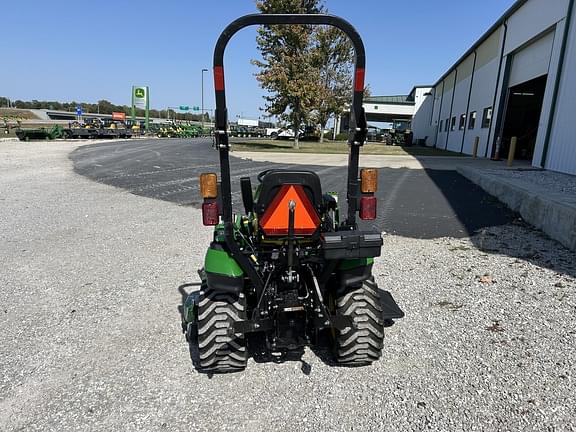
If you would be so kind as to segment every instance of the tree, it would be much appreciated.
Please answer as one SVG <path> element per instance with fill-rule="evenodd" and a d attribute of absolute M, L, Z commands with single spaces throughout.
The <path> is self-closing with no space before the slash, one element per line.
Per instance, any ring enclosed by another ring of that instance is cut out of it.
<path fill-rule="evenodd" d="M 298 134 L 302 124 L 314 123 L 320 127 L 320 142 L 323 142 L 326 125 L 329 119 L 341 115 L 350 104 L 352 93 L 352 76 L 354 60 L 354 53 L 352 45 L 347 35 L 339 29 L 331 26 L 262 26 L 259 30 L 257 42 L 264 61 L 252 60 L 261 70 L 256 76 L 261 85 L 269 94 L 265 97 L 266 105 L 265 110 L 270 114 L 275 115 L 288 122 L 295 131 L 295 147 L 298 147 Z M 264 0 L 257 2 L 258 9 L 263 13 L 321 13 L 326 11 L 322 0 Z"/>
<path fill-rule="evenodd" d="M 318 69 L 314 67 L 314 50 L 313 42 L 314 28 L 304 25 L 292 26 L 279 25 L 281 26 L 262 26 L 258 29 L 257 44 L 263 59 L 251 61 L 261 70 L 255 75 L 261 86 L 270 94 L 265 97 L 266 105 L 265 109 L 270 115 L 275 115 L 288 122 L 294 132 L 294 147 L 299 148 L 299 135 L 301 126 L 309 121 L 318 101 L 319 81 Z M 256 3 L 258 10 L 263 14 L 276 13 L 291 13 L 295 14 L 310 13 L 319 13 L 324 10 L 320 0 L 263 0 Z"/>
<path fill-rule="evenodd" d="M 335 117 L 341 114 L 350 102 L 352 93 L 352 69 L 354 57 L 353 47 L 347 35 L 337 28 L 329 26 L 318 28 L 315 33 L 316 45 L 314 52 L 314 66 L 317 68 L 320 82 L 315 113 L 315 117 L 320 127 L 320 141 L 322 144 L 324 137 L 324 131 L 327 123 L 331 116 Z"/>
<path fill-rule="evenodd" d="M 118 107 L 114 105 L 110 102 L 107 100 L 99 100 L 97 103 L 97 108 L 101 114 L 111 114 L 112 112 L 121 111 L 117 109 Z"/>

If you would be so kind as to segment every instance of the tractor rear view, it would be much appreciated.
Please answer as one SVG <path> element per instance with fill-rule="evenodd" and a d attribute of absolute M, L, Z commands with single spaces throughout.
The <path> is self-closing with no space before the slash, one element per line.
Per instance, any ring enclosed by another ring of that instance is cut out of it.
<path fill-rule="evenodd" d="M 320 334 L 329 334 L 336 362 L 347 365 L 367 365 L 380 358 L 383 347 L 384 329 L 404 315 L 389 292 L 379 288 L 372 274 L 373 259 L 380 255 L 383 242 L 380 232 L 359 230 L 356 218 L 374 221 L 376 214 L 377 169 L 362 169 L 359 173 L 359 150 L 366 140 L 367 126 L 362 104 L 365 58 L 363 43 L 355 29 L 343 19 L 328 15 L 256 15 L 240 17 L 225 29 L 218 40 L 214 54 L 214 78 L 216 97 L 216 122 L 214 134 L 220 161 L 220 179 L 215 172 L 202 174 L 200 180 L 203 225 L 215 226 L 213 239 L 207 251 L 203 268 L 199 271 L 202 281 L 200 290 L 191 294 L 184 303 L 183 328 L 189 342 L 197 344 L 200 370 L 211 372 L 243 371 L 247 363 L 250 341 L 262 342 L 271 353 L 284 353 L 317 344 Z M 356 54 L 350 135 L 347 189 L 347 211 L 342 219 L 337 197 L 322 190 L 321 180 L 315 172 L 293 169 L 272 169 L 261 172 L 254 188 L 249 177 L 240 178 L 244 214 L 233 215 L 232 204 L 223 59 L 224 50 L 231 37 L 240 29 L 250 25 L 274 25 L 278 24 L 332 25 L 339 28 L 349 36 Z"/>

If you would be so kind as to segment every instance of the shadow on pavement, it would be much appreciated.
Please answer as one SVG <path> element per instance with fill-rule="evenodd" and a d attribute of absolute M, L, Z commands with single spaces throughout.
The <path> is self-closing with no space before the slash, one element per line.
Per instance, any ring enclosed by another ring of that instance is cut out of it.
<path fill-rule="evenodd" d="M 559 243 L 523 221 L 519 214 L 511 210 L 507 206 L 455 171 L 443 171 L 426 169 L 421 171 L 429 178 L 428 197 L 421 195 L 430 233 L 437 234 L 450 231 L 444 224 L 446 223 L 459 225 L 464 236 L 454 235 L 450 237 L 468 237 L 474 246 L 479 250 L 486 253 L 512 257 L 529 262 L 534 265 L 572 276 L 576 276 L 576 252 L 569 250 Z M 450 213 L 454 215 L 449 220 L 442 218 Z M 446 203 L 436 208 L 436 204 L 442 200 Z M 408 193 L 411 187 L 408 183 L 404 188 Z M 405 223 L 415 223 L 416 219 L 411 219 Z"/>
<path fill-rule="evenodd" d="M 575 255 L 550 239 L 546 246 L 540 239 L 532 245 L 517 245 L 510 239 L 504 240 L 507 227 L 518 223 L 518 216 L 497 200 L 453 170 L 393 168 L 381 168 L 379 172 L 378 217 L 375 221 L 359 223 L 362 228 L 381 230 L 391 234 L 413 238 L 432 239 L 445 237 L 470 238 L 479 249 L 491 253 L 499 253 L 528 260 L 538 265 L 575 275 L 574 265 L 563 264 L 563 260 L 571 259 L 576 262 Z M 145 140 L 96 144 L 80 147 L 70 154 L 76 173 L 98 182 L 124 189 L 134 194 L 183 205 L 200 206 L 198 179 L 201 172 L 219 172 L 218 155 L 208 140 L 173 140 Z M 256 176 L 261 171 L 272 167 L 311 170 L 319 174 L 324 191 L 340 192 L 340 202 L 345 202 L 346 167 L 309 165 L 292 165 L 250 161 L 231 156 L 232 187 L 235 211 L 242 212 L 239 183 L 241 176 L 251 177 L 253 186 L 257 184 Z M 311 162 L 318 156 L 310 153 Z M 424 164 L 424 157 L 415 156 Z M 554 255 L 562 255 L 558 260 Z M 541 235 L 536 231 L 536 238 Z"/>

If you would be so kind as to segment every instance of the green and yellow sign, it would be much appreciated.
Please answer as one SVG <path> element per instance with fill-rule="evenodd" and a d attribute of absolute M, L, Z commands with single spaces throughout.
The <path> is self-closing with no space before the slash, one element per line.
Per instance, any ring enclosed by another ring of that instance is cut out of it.
<path fill-rule="evenodd" d="M 138 108 L 145 109 L 147 105 L 148 88 L 146 87 L 133 87 L 133 105 Z"/>

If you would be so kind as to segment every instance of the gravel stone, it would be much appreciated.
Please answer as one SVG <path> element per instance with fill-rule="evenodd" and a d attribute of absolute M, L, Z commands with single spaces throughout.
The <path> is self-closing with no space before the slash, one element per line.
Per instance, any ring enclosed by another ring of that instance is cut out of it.
<path fill-rule="evenodd" d="M 414 239 L 385 234 L 383 256 L 375 261 L 374 274 L 381 287 L 390 290 L 407 315 L 387 331 L 383 359 L 369 367 L 347 368 L 330 365 L 328 352 L 306 350 L 300 361 L 272 363 L 250 361 L 244 373 L 211 376 L 195 372 L 180 326 L 181 285 L 195 282 L 212 231 L 200 225 L 200 210 L 134 195 L 75 175 L 67 155 L 78 143 L 35 143 L 1 142 L 0 149 L 0 431 L 62 431 L 159 430 L 238 431 L 399 430 L 403 431 L 576 430 L 576 255 L 521 222 L 485 229 L 470 238 Z"/>

